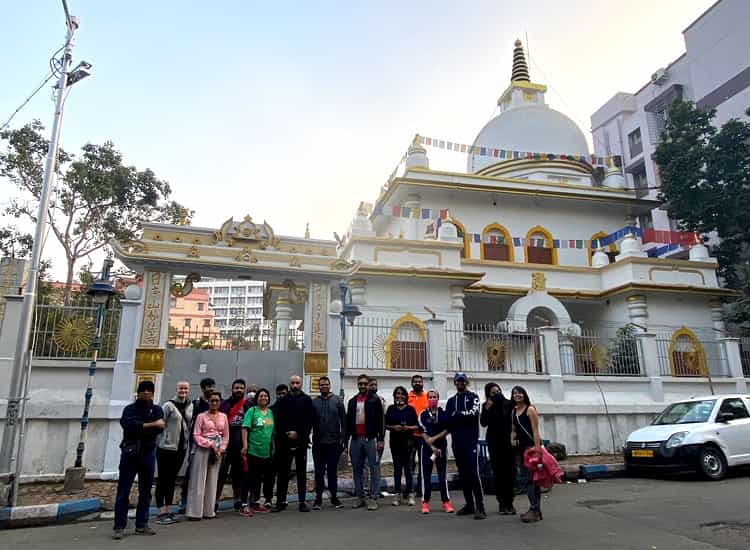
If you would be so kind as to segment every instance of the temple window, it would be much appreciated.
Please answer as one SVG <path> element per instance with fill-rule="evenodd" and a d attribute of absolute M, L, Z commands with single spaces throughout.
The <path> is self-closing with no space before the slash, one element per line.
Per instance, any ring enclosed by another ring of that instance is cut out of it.
<path fill-rule="evenodd" d="M 541 226 L 537 226 L 528 231 L 526 236 L 525 259 L 527 263 L 557 265 L 557 255 L 556 251 L 553 247 L 553 241 L 552 234 Z"/>
<path fill-rule="evenodd" d="M 619 253 L 616 244 L 612 243 L 607 245 L 604 251 L 609 258 L 609 263 L 614 263 Z M 604 231 L 599 231 L 591 236 L 591 241 L 593 241 L 608 236 Z M 593 256 L 597 249 L 592 245 L 590 245 L 588 253 L 589 265 L 592 265 Z"/>
<path fill-rule="evenodd" d="M 482 240 L 480 252 L 482 260 L 509 261 L 514 261 L 512 240 L 510 234 L 506 228 L 498 224 L 490 224 L 482 231 Z"/>

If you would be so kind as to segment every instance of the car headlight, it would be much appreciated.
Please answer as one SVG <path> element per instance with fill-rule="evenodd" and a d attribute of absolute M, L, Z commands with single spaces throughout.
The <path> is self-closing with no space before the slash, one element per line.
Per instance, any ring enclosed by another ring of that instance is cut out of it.
<path fill-rule="evenodd" d="M 666 443 L 666 448 L 672 448 L 680 446 L 689 433 L 690 432 L 684 431 L 675 433 L 671 436 L 669 438 Z"/>

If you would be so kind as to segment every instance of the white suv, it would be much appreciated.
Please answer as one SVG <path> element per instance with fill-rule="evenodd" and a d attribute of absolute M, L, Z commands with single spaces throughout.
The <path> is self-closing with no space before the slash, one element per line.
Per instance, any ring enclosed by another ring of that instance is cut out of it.
<path fill-rule="evenodd" d="M 750 463 L 750 395 L 723 395 L 689 399 L 671 404 L 648 426 L 632 432 L 627 438 L 624 450 L 625 465 L 628 471 L 648 470 L 699 471 L 711 480 L 720 480 L 727 474 L 727 468 Z"/>

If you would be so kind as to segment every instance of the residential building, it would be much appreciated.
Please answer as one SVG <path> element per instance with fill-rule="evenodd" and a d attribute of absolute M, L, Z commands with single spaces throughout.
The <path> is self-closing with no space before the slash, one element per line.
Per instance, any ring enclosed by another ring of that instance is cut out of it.
<path fill-rule="evenodd" d="M 252 327 L 261 325 L 263 321 L 263 295 L 265 286 L 262 281 L 253 281 L 218 279 L 204 279 L 194 284 L 196 288 L 204 290 L 209 298 L 209 302 L 215 316 L 215 327 L 221 330 L 227 330 Z"/>
<path fill-rule="evenodd" d="M 747 119 L 746 111 L 750 105 L 750 4 L 747 0 L 719 0 L 684 30 L 685 53 L 662 68 L 655 67 L 650 79 L 636 93 L 618 92 L 591 116 L 594 147 L 596 155 L 622 155 L 629 188 L 635 188 L 639 197 L 657 198 L 660 182 L 658 172 L 653 156 L 666 122 L 666 112 L 670 103 L 676 100 L 691 100 L 704 109 L 716 108 L 715 125 L 721 125 L 731 118 Z M 664 209 L 656 209 L 639 217 L 639 227 L 660 230 L 674 230 L 675 226 Z M 654 52 L 654 58 L 659 59 L 659 52 Z"/>

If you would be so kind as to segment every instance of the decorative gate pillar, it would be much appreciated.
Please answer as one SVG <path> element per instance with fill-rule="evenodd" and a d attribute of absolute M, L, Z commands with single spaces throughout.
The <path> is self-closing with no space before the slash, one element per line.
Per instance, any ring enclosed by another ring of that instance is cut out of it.
<path fill-rule="evenodd" d="M 551 396 L 554 401 L 564 401 L 564 382 L 562 376 L 562 368 L 559 339 L 559 330 L 555 327 L 540 327 L 538 330 L 540 334 L 544 360 L 547 373 L 550 377 L 550 386 Z"/>
<path fill-rule="evenodd" d="M 740 339 L 735 337 L 724 337 L 718 339 L 723 350 L 723 355 L 725 359 L 729 376 L 735 380 L 736 388 L 735 392 L 743 394 L 747 392 L 747 383 L 742 369 L 742 365 L 740 345 Z"/>
<path fill-rule="evenodd" d="M 638 354 L 638 360 L 643 373 L 649 378 L 650 390 L 651 397 L 655 402 L 659 403 L 664 401 L 664 397 L 663 382 L 660 369 L 659 358 L 655 333 L 645 333 L 641 332 L 636 334 Z"/>
<path fill-rule="evenodd" d="M 447 363 L 445 326 L 445 320 L 441 319 L 429 319 L 424 322 L 427 328 L 428 362 L 428 367 L 432 373 L 432 382 L 433 386 L 440 394 L 441 400 L 447 400 L 448 396 Z"/>
<path fill-rule="evenodd" d="M 276 324 L 273 349 L 276 351 L 285 351 L 288 349 L 289 335 L 289 329 L 292 311 L 292 307 L 288 299 L 284 298 L 277 298 L 275 310 L 276 312 Z"/>
<path fill-rule="evenodd" d="M 164 368 L 165 354 L 168 336 L 171 274 L 167 272 L 155 271 L 146 271 L 144 275 L 141 327 L 135 354 L 134 367 L 135 377 L 134 386 L 129 390 L 133 393 L 138 383 L 143 380 L 152 380 L 156 386 L 155 395 L 157 399 L 161 392 L 161 380 Z"/>
<path fill-rule="evenodd" d="M 629 318 L 630 321 L 635 328 L 637 333 L 641 333 L 646 331 L 648 326 L 648 309 L 646 296 L 642 295 L 635 295 L 627 298 L 627 303 Z"/>
<path fill-rule="evenodd" d="M 330 292 L 328 283 L 314 282 L 309 285 L 309 298 L 306 303 L 304 323 L 305 329 L 305 354 L 304 367 L 305 383 L 311 394 L 316 394 L 319 388 L 318 377 L 329 374 L 328 351 L 328 343 L 329 321 L 328 317 Z"/>

